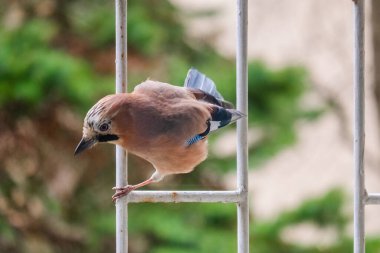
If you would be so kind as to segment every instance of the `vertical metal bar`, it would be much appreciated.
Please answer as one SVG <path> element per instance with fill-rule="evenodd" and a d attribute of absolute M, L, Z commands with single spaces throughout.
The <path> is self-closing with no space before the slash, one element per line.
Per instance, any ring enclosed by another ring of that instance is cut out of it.
<path fill-rule="evenodd" d="M 365 129 L 364 128 L 364 0 L 355 0 L 353 9 L 354 13 L 354 83 L 354 162 L 354 241 L 354 253 L 365 253 L 365 227 L 364 223 L 365 219 L 365 197 L 364 172 L 364 168 L 363 164 L 364 158 L 364 144 L 365 140 L 364 133 Z"/>
<path fill-rule="evenodd" d="M 127 91 L 127 33 L 126 29 L 127 23 L 127 0 L 115 0 L 115 14 L 116 44 L 116 57 L 115 61 L 116 65 L 116 93 L 122 93 Z M 128 253 L 128 213 L 127 198 L 121 198 L 116 201 L 116 253 Z M 119 187 L 127 185 L 127 154 L 121 147 L 117 146 L 116 149 L 116 186 Z"/>
<path fill-rule="evenodd" d="M 249 253 L 249 220 L 248 189 L 248 148 L 247 141 L 248 123 L 247 118 L 237 121 L 237 185 L 242 195 L 242 200 L 237 205 L 237 226 L 238 248 L 238 253 Z M 248 0 L 237 0 L 237 43 L 236 62 L 237 82 L 236 86 L 237 92 L 237 109 L 246 114 L 248 113 L 248 86 L 247 63 L 247 45 L 248 7 Z"/>

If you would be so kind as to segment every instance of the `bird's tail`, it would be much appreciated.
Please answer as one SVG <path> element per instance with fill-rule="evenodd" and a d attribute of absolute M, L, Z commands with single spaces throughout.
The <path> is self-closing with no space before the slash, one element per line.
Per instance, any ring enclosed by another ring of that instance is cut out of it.
<path fill-rule="evenodd" d="M 223 96 L 217 91 L 215 83 L 209 78 L 205 75 L 194 68 L 191 68 L 188 72 L 184 83 L 184 87 L 192 89 L 201 90 L 203 93 L 202 99 L 206 100 L 206 101 L 223 107 L 224 108 L 229 108 L 229 109 L 233 108 L 233 105 L 229 102 L 224 100 Z"/>
<path fill-rule="evenodd" d="M 214 82 L 205 75 L 194 68 L 191 68 L 188 72 L 185 81 L 184 86 L 188 88 L 192 88 L 201 90 L 211 95 L 217 99 L 220 100 L 225 100 L 222 96 L 217 90 Z"/>

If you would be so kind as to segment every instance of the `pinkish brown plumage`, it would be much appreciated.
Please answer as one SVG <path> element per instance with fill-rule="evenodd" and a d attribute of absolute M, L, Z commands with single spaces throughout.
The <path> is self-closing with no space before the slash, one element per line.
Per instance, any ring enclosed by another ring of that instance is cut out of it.
<path fill-rule="evenodd" d="M 235 121 L 244 115 L 238 111 L 231 108 L 231 104 L 223 100 L 222 96 L 217 92 L 213 82 L 195 69 L 191 69 L 185 82 L 185 87 L 179 87 L 160 82 L 148 80 L 136 86 L 132 93 L 108 95 L 100 100 L 90 109 L 85 118 L 84 122 L 82 139 L 76 149 L 75 155 L 99 142 L 107 142 L 121 146 L 130 152 L 150 162 L 156 170 L 148 180 L 136 185 L 130 185 L 120 188 L 114 188 L 117 192 L 112 196 L 114 200 L 129 193 L 130 191 L 150 183 L 159 181 L 167 175 L 192 172 L 193 168 L 207 158 L 207 134 Z"/>

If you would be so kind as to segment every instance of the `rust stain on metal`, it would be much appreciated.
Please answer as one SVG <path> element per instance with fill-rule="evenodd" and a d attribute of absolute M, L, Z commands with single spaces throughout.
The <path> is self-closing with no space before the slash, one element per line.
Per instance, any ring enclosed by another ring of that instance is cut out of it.
<path fill-rule="evenodd" d="M 178 195 L 176 192 L 172 192 L 171 196 L 172 195 L 173 202 L 176 203 L 177 203 L 177 200 L 176 199 Z"/>
<path fill-rule="evenodd" d="M 153 199 L 155 198 L 148 197 L 146 198 L 144 198 L 142 202 L 146 202 L 151 203 L 157 202 Z"/>

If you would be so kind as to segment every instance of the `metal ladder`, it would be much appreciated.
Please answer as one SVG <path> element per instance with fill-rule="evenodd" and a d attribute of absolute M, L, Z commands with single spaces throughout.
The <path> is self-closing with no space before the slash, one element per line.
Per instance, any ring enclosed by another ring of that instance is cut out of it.
<path fill-rule="evenodd" d="M 354 6 L 354 89 L 354 140 L 353 144 L 354 148 L 354 253 L 365 253 L 365 205 L 380 204 L 380 193 L 367 193 L 365 186 L 364 159 L 365 127 L 364 120 L 365 109 L 364 108 L 364 86 L 365 82 L 364 73 L 365 58 L 364 47 L 364 27 L 365 15 L 364 4 L 365 0 L 353 0 Z"/>
<path fill-rule="evenodd" d="M 237 207 L 237 236 L 238 240 L 237 253 L 249 253 L 249 216 L 248 193 L 248 154 L 247 135 L 248 127 L 247 118 L 237 121 L 237 189 L 228 191 L 133 191 L 127 197 L 116 200 L 116 253 L 128 253 L 128 203 L 155 202 L 177 203 L 181 202 L 236 203 Z M 248 0 L 237 0 L 237 30 L 236 65 L 237 81 L 236 85 L 237 93 L 237 109 L 246 114 L 248 113 L 247 52 L 247 31 L 248 19 L 247 14 Z M 115 6 L 116 20 L 115 24 L 116 34 L 116 93 L 127 92 L 127 0 L 115 0 Z M 127 153 L 121 148 L 116 146 L 116 187 L 127 185 Z"/>

